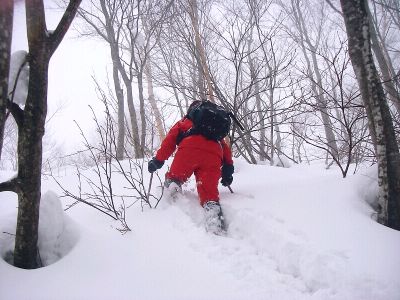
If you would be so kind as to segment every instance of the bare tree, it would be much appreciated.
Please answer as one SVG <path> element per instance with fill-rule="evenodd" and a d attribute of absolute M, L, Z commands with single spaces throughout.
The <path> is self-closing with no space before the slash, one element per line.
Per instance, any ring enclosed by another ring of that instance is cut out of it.
<path fill-rule="evenodd" d="M 141 125 L 141 139 L 140 137 L 142 155 L 144 155 L 146 146 L 146 128 L 147 130 L 144 90 L 144 76 L 146 72 L 150 71 L 148 62 L 150 58 L 150 54 L 156 46 L 165 22 L 169 15 L 169 11 L 172 5 L 173 1 L 163 1 L 158 3 L 146 2 L 138 5 L 138 13 L 141 20 L 141 24 L 138 22 L 133 26 L 126 24 L 124 32 L 126 38 L 129 42 L 129 49 L 132 60 L 132 68 L 136 77 L 139 97 Z M 150 102 L 159 128 L 162 129 L 161 115 L 155 102 L 151 97 Z"/>
<path fill-rule="evenodd" d="M 373 3 L 377 3 L 384 10 L 390 15 L 391 19 L 394 24 L 395 27 L 400 30 L 400 4 L 398 1 L 394 0 L 374 0 Z"/>
<path fill-rule="evenodd" d="M 188 0 L 175 1 L 172 7 L 173 13 L 173 17 L 169 18 L 165 29 L 161 34 L 158 43 L 158 47 L 159 57 L 152 56 L 157 59 L 155 79 L 158 84 L 170 91 L 173 96 L 181 117 L 185 115 L 189 102 L 194 99 L 202 99 L 206 98 L 205 91 L 204 76 L 201 70 L 199 57 L 197 53 L 192 26 L 192 22 L 188 14 Z"/>
<path fill-rule="evenodd" d="M 210 101 L 215 102 L 213 88 L 212 86 L 210 73 L 206 57 L 205 48 L 204 48 L 200 34 L 199 25 L 199 21 L 197 0 L 188 0 L 189 3 L 188 8 L 188 13 L 190 17 L 192 23 L 194 35 L 195 42 L 196 56 L 198 60 L 199 64 L 199 75 L 205 78 L 207 88 L 207 97 Z M 203 100 L 206 96 L 204 95 Z"/>
<path fill-rule="evenodd" d="M 368 7 L 368 15 L 370 26 L 371 46 L 377 60 L 382 76 L 383 81 L 383 85 L 387 94 L 388 98 L 394 105 L 396 109 L 398 114 L 400 115 L 400 95 L 395 87 L 395 79 L 396 75 L 393 68 L 389 55 L 385 54 L 385 46 L 376 24 Z"/>
<path fill-rule="evenodd" d="M 395 70 L 394 70 L 392 61 L 387 49 L 386 43 L 387 39 L 384 37 L 388 34 L 381 35 L 380 30 L 380 24 L 388 22 L 379 22 L 378 20 L 377 11 L 375 3 L 378 3 L 382 10 L 382 15 L 385 16 L 388 12 L 395 24 L 399 20 L 396 16 L 396 6 L 397 8 L 397 15 L 400 15 L 398 11 L 399 5 L 396 1 L 388 0 L 371 1 L 374 5 L 374 12 L 373 14 L 368 6 L 367 9 L 368 17 L 370 24 L 371 47 L 374 53 L 381 73 L 383 86 L 387 94 L 388 99 L 392 102 L 398 114 L 400 114 L 400 95 L 398 90 L 400 86 Z M 336 13 L 342 15 L 341 11 L 334 7 L 330 1 L 327 1 Z M 371 139 L 375 140 L 374 135 Z M 400 25 L 397 29 L 397 32 L 400 28 Z M 388 28 L 383 30 L 388 31 Z M 397 84 L 397 90 L 395 89 Z"/>
<path fill-rule="evenodd" d="M 162 187 L 159 195 L 151 193 L 146 182 L 144 174 L 144 159 L 132 159 L 127 150 L 125 154 L 127 161 L 122 162 L 116 158 L 117 138 L 115 127 L 117 123 L 110 110 L 111 106 L 105 92 L 101 88 L 97 81 L 96 83 L 97 91 L 100 99 L 104 106 L 105 120 L 101 123 L 92 109 L 93 120 L 95 123 L 96 141 L 89 141 L 77 123 L 84 142 L 84 151 L 88 153 L 86 164 L 75 164 L 77 179 L 77 191 L 71 190 L 64 186 L 50 170 L 50 175 L 62 190 L 63 196 L 73 199 L 73 203 L 69 204 L 67 210 L 78 204 L 82 204 L 86 205 L 118 222 L 117 230 L 123 234 L 131 230 L 126 217 L 127 209 L 134 205 L 135 203 L 140 202 L 142 209 L 146 206 L 152 208 L 156 208 L 162 197 L 163 189 L 160 178 L 157 172 L 158 184 Z M 119 189 L 114 183 L 124 181 L 124 189 Z"/>
<path fill-rule="evenodd" d="M 120 136 L 118 144 L 121 145 L 122 134 L 123 106 L 123 93 L 120 81 L 120 76 L 124 83 L 131 124 L 130 134 L 133 139 L 133 144 L 136 157 L 144 157 L 146 145 L 146 118 L 145 114 L 144 77 L 145 73 L 151 74 L 151 68 L 149 60 L 150 54 L 156 43 L 165 19 L 168 15 L 168 10 L 172 1 L 155 3 L 140 0 L 136 1 L 111 1 L 101 0 L 99 7 L 93 0 L 90 7 L 80 10 L 80 14 L 96 34 L 103 38 L 110 46 L 113 69 L 113 74 L 115 89 L 119 104 L 120 125 L 119 130 Z M 148 78 L 150 95 L 148 99 L 155 115 L 160 134 L 164 135 L 160 112 L 152 94 L 151 79 Z M 134 101 L 134 79 L 137 79 L 137 88 L 139 99 L 138 116 Z M 123 151 L 120 146 L 118 152 Z"/>
<path fill-rule="evenodd" d="M 291 0 L 291 13 L 293 16 L 294 23 L 297 29 L 298 33 L 297 39 L 301 48 L 307 64 L 307 72 L 313 92 L 315 98 L 317 103 L 317 108 L 320 113 L 326 138 L 330 151 L 330 153 L 333 159 L 337 159 L 338 152 L 338 148 L 335 135 L 332 129 L 332 125 L 327 106 L 327 102 L 324 96 L 322 78 L 319 62 L 317 58 L 317 50 L 321 41 L 323 28 L 322 24 L 325 20 L 324 15 L 325 13 L 323 3 L 323 1 L 319 9 L 321 14 L 314 25 L 316 31 L 314 39 L 313 41 L 309 33 L 310 27 L 306 25 L 306 22 L 303 10 L 300 4 L 300 0 Z M 309 2 L 308 5 L 312 5 Z"/>
<path fill-rule="evenodd" d="M 281 138 L 278 133 L 278 120 L 283 116 L 284 94 L 279 93 L 278 89 L 289 83 L 287 73 L 292 57 L 290 49 L 279 51 L 280 47 L 278 36 L 282 29 L 280 23 L 271 18 L 268 12 L 271 2 L 248 0 L 231 6 L 229 2 L 218 9 L 224 14 L 220 19 L 206 22 L 214 33 L 216 42 L 208 53 L 208 60 L 215 63 L 209 63 L 216 95 L 225 107 L 233 112 L 239 120 L 243 123 L 245 130 L 241 132 L 237 131 L 235 125 L 231 134 L 231 141 L 236 151 L 251 163 L 257 163 L 259 159 L 272 161 L 271 157 L 280 147 Z"/>
<path fill-rule="evenodd" d="M 64 37 L 75 15 L 81 0 L 71 0 L 62 18 L 54 31 L 48 31 L 46 27 L 44 5 L 42 0 L 25 1 L 26 9 L 27 31 L 29 50 L 29 64 L 30 68 L 28 94 L 27 100 L 23 110 L 16 103 L 9 103 L 9 108 L 18 126 L 18 173 L 16 177 L 0 184 L 0 191 L 12 191 L 18 193 L 18 214 L 14 255 L 14 266 L 30 269 L 39 267 L 37 247 L 38 233 L 39 211 L 41 192 L 42 146 L 42 140 L 44 133 L 47 107 L 48 68 L 50 59 Z"/>
<path fill-rule="evenodd" d="M 348 37 L 349 49 L 349 53 L 358 82 L 364 105 L 367 109 L 367 113 L 370 124 L 376 135 L 376 143 L 378 166 L 378 179 L 379 189 L 378 202 L 380 206 L 380 210 L 378 213 L 378 221 L 383 224 L 395 229 L 400 230 L 400 155 L 390 112 L 380 80 L 376 69 L 371 50 L 370 33 L 370 23 L 368 17 L 368 3 L 364 0 L 341 0 L 341 4 Z"/>
<path fill-rule="evenodd" d="M 145 73 L 147 82 L 148 98 L 150 104 L 152 108 L 153 114 L 154 112 L 156 126 L 159 138 L 162 141 L 165 137 L 165 132 L 164 127 L 162 121 L 162 117 L 155 98 L 153 80 L 153 74 L 150 56 L 145 67 Z"/>
<path fill-rule="evenodd" d="M 122 37 L 121 34 L 124 18 L 126 18 L 126 11 L 128 7 L 136 7 L 137 3 L 129 3 L 125 1 L 109 1 L 101 0 L 98 6 L 93 0 L 90 7 L 81 7 L 79 10 L 79 16 L 83 18 L 91 28 L 88 33 L 86 32 L 83 34 L 91 34 L 91 30 L 107 42 L 110 48 L 110 53 L 112 62 L 114 87 L 118 105 L 118 144 L 117 155 L 118 159 L 123 159 L 125 133 L 124 92 L 120 79 L 121 76 L 125 85 L 127 101 L 130 115 L 131 129 L 133 140 L 134 150 L 137 156 L 140 152 L 139 129 L 133 97 L 132 84 L 132 78 L 123 66 L 123 59 L 120 47 Z"/>

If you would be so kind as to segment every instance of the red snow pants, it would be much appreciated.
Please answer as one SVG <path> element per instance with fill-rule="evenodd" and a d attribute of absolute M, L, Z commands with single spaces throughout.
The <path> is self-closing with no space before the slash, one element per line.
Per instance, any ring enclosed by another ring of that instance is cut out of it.
<path fill-rule="evenodd" d="M 189 148 L 178 148 L 173 161 L 169 170 L 166 174 L 166 178 L 181 182 L 182 183 L 188 180 L 193 173 L 195 176 L 198 194 L 200 199 L 200 203 L 202 206 L 208 201 L 219 201 L 218 183 L 221 175 L 221 158 L 215 153 L 204 151 L 203 149 Z"/>

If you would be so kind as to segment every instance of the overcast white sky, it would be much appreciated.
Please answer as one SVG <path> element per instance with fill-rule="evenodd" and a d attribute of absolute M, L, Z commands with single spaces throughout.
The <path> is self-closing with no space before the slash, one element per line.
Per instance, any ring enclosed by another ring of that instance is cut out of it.
<path fill-rule="evenodd" d="M 52 134 L 56 140 L 64 145 L 67 152 L 71 152 L 80 144 L 81 140 L 78 129 L 74 122 L 75 119 L 85 131 L 90 132 L 93 127 L 92 116 L 88 106 L 91 105 L 100 111 L 101 109 L 95 93 L 93 82 L 91 76 L 94 75 L 101 80 L 104 80 L 109 62 L 109 56 L 107 47 L 99 41 L 87 39 L 77 39 L 73 25 L 51 59 L 49 71 L 48 108 L 48 119 L 60 108 L 62 109 L 48 121 L 46 134 Z M 14 18 L 12 52 L 19 50 L 28 50 L 26 34 L 26 30 L 24 2 L 20 1 L 15 7 Z M 60 11 L 50 10 L 46 9 L 46 16 L 47 28 L 53 31 L 61 16 Z M 48 1 L 49 4 L 54 1 Z"/>

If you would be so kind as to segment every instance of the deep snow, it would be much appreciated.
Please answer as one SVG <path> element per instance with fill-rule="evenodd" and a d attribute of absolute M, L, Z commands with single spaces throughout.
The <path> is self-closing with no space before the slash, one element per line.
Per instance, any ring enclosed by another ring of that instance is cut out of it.
<path fill-rule="evenodd" d="M 0 299 L 172 299 L 220 299 L 303 299 L 400 300 L 400 233 L 378 224 L 372 219 L 373 211 L 365 200 L 371 200 L 376 192 L 375 170 L 371 167 L 343 180 L 338 170 L 325 170 L 322 165 L 282 168 L 263 165 L 249 165 L 237 159 L 233 187 L 235 194 L 220 186 L 221 201 L 229 226 L 227 238 L 208 234 L 204 231 L 202 210 L 198 203 L 193 178 L 184 188 L 184 193 L 174 202 L 163 199 L 158 208 L 141 210 L 140 204 L 128 209 L 127 219 L 132 231 L 122 236 L 115 228 L 119 225 L 110 219 L 83 205 L 78 205 L 66 212 L 61 209 L 72 200 L 62 198 L 62 204 L 54 192 L 44 193 L 48 190 L 60 191 L 51 179 L 44 177 L 39 243 L 42 260 L 49 266 L 35 270 L 23 270 L 15 268 L 0 259 Z M 2 255 L 11 248 L 16 220 L 16 196 L 11 193 L 0 193 L 0 250 Z M 72 168 L 61 175 L 60 180 L 70 185 L 75 181 Z M 3 171 L 0 181 L 12 175 Z M 114 185 L 123 184 L 117 180 Z"/>

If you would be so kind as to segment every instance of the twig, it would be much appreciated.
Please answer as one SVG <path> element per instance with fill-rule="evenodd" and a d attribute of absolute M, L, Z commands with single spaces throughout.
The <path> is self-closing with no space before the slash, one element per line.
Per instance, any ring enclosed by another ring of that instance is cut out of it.
<path fill-rule="evenodd" d="M 12 236 L 16 236 L 17 235 L 7 232 L 2 232 L 3 234 L 7 234 Z"/>

